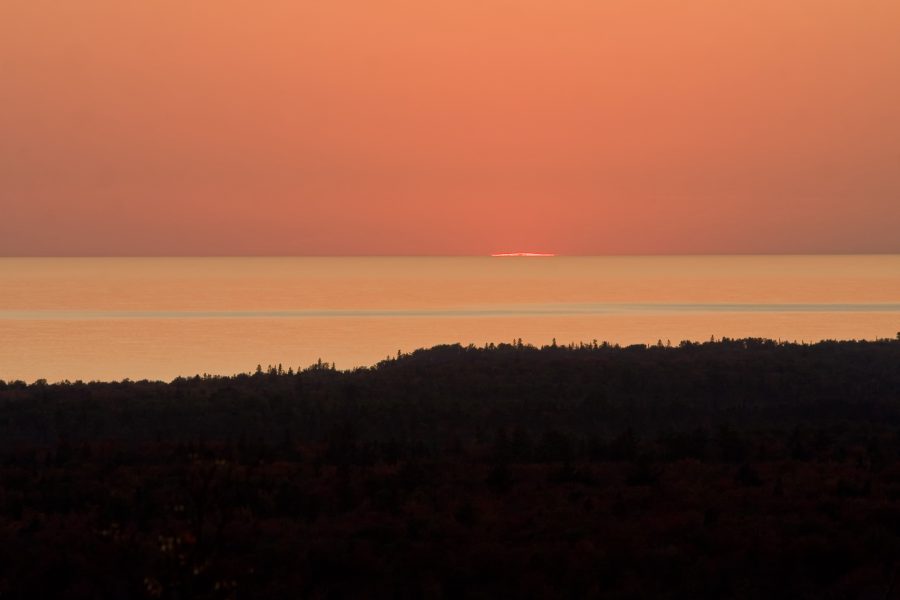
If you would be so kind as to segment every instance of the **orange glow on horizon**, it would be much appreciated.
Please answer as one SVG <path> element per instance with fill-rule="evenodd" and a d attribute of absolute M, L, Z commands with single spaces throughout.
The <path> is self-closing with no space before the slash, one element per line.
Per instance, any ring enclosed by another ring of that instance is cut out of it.
<path fill-rule="evenodd" d="M 495 248 L 550 247 L 564 256 L 630 254 L 898 253 L 900 247 L 900 1 L 757 0 L 741 3 L 718 0 L 475 0 L 191 1 L 124 2 L 113 0 L 3 0 L 0 4 L 0 61 L 3 77 L 0 117 L 0 256 L 489 255 Z"/>
<path fill-rule="evenodd" d="M 510 253 L 494 253 L 490 255 L 493 257 L 553 257 L 557 255 L 553 253 L 522 252 L 512 252 Z"/>

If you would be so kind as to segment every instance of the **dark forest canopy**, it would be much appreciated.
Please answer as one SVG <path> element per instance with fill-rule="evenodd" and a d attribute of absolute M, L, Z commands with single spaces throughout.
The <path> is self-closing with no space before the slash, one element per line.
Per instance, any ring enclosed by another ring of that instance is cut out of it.
<path fill-rule="evenodd" d="M 287 435 L 302 441 L 320 441 L 340 430 L 360 441 L 414 443 L 434 448 L 489 439 L 499 430 L 515 430 L 534 438 L 555 430 L 579 438 L 612 436 L 630 428 L 640 431 L 704 428 L 782 428 L 805 424 L 867 423 L 900 424 L 900 339 L 871 341 L 825 341 L 813 344 L 782 343 L 764 339 L 725 339 L 703 343 L 621 347 L 598 343 L 537 348 L 519 343 L 484 346 L 445 345 L 399 355 L 369 368 L 338 372 L 322 361 L 298 372 L 278 366 L 230 377 L 199 376 L 164 382 L 136 381 L 46 384 L 0 383 L 0 438 L 5 446 L 90 439 L 141 441 L 280 439 Z"/>
<path fill-rule="evenodd" d="M 0 595 L 4 598 L 452 598 L 787 598 L 798 599 L 895 598 L 900 577 L 900 340 L 823 342 L 807 345 L 749 339 L 622 348 L 604 345 L 534 348 L 514 343 L 477 348 L 451 345 L 413 352 L 365 369 L 339 372 L 323 362 L 297 372 L 277 366 L 234 377 L 197 377 L 158 382 L 0 384 Z"/>

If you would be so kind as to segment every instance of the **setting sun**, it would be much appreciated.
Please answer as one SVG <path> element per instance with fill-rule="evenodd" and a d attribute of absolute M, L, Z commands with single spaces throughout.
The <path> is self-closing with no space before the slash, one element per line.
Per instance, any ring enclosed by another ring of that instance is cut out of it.
<path fill-rule="evenodd" d="M 0 0 L 0 597 L 5 598 L 215 598 L 372 597 L 847 598 L 900 596 L 900 0 L 331 0 Z"/>

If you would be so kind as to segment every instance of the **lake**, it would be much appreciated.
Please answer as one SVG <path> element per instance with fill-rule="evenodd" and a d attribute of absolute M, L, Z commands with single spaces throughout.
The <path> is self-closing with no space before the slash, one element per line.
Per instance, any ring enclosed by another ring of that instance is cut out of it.
<path fill-rule="evenodd" d="M 343 368 L 372 364 L 403 351 L 445 343 L 525 342 L 535 344 L 605 341 L 621 344 L 672 342 L 727 337 L 766 337 L 791 341 L 892 338 L 900 331 L 900 255 L 842 256 L 516 257 L 216 258 L 0 258 L 0 380 L 172 379 L 178 375 L 239 373 L 281 363 L 285 369 L 305 367 L 321 359 Z"/>

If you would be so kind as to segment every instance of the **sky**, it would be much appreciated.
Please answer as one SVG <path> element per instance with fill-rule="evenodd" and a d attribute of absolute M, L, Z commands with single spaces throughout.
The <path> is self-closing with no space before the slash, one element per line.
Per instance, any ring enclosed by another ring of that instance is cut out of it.
<path fill-rule="evenodd" d="M 0 256 L 215 255 L 468 255 L 523 251 L 587 254 L 783 253 L 900 253 L 900 3 L 895 0 L 428 0 L 155 0 L 149 3 L 114 0 L 3 0 L 0 4 Z"/>

